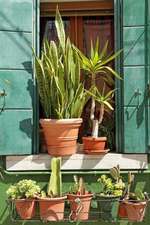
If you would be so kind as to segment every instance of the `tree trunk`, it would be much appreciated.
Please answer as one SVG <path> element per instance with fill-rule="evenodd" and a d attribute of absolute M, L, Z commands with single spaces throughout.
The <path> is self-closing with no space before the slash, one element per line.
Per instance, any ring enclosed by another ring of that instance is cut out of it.
<path fill-rule="evenodd" d="M 99 121 L 97 120 L 93 120 L 92 123 L 92 137 L 93 137 L 97 138 L 98 136 L 98 135 Z"/>

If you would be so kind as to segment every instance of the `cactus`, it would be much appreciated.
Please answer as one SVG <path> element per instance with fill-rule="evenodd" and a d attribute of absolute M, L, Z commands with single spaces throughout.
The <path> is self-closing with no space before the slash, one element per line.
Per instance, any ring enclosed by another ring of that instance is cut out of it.
<path fill-rule="evenodd" d="M 130 172 L 128 172 L 128 181 L 127 190 L 127 194 L 126 198 L 129 198 L 130 194 L 131 185 L 134 180 L 134 175 Z"/>
<path fill-rule="evenodd" d="M 78 192 L 80 195 L 84 195 L 85 193 L 85 187 L 84 182 L 82 177 L 80 177 L 79 180 L 79 185 Z"/>
<path fill-rule="evenodd" d="M 84 194 L 88 192 L 86 191 L 84 181 L 82 177 L 81 176 L 78 180 L 78 177 L 75 175 L 73 176 L 74 180 L 74 184 L 75 185 L 71 186 L 70 191 L 72 193 L 80 195 L 86 195 Z"/>
<path fill-rule="evenodd" d="M 61 169 L 61 158 L 52 158 L 51 163 L 51 173 L 49 182 L 47 190 L 48 196 L 54 197 L 58 196 L 58 197 L 62 195 L 62 186 Z"/>
<path fill-rule="evenodd" d="M 110 174 L 115 181 L 116 179 L 116 182 L 119 182 L 120 174 L 120 168 L 118 164 L 117 166 L 110 169 Z"/>

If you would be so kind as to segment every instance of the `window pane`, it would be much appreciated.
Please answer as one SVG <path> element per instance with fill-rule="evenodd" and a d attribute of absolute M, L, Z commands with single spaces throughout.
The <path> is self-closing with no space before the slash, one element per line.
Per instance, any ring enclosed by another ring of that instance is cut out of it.
<path fill-rule="evenodd" d="M 113 16 L 85 16 L 87 17 L 83 17 L 83 23 L 84 37 L 83 41 L 84 51 L 85 53 L 89 53 L 90 45 L 91 45 L 91 41 L 92 39 L 95 44 L 97 37 L 99 38 L 101 47 L 103 47 L 107 40 L 109 41 L 109 46 L 108 50 L 111 51 L 113 50 L 113 44 L 114 40 L 113 36 Z"/>

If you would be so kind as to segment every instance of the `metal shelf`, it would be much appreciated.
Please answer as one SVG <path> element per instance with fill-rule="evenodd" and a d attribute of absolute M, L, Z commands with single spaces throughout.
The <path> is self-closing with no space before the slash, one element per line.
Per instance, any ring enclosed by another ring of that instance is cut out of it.
<path fill-rule="evenodd" d="M 119 218 L 119 216 L 117 216 L 117 218 L 112 219 L 109 217 L 108 217 L 109 219 L 108 220 L 103 218 L 104 217 L 104 213 L 107 213 L 99 210 L 98 205 L 99 203 L 104 204 L 106 204 L 106 209 L 107 207 L 107 205 L 106 200 L 99 199 L 95 198 L 93 198 L 91 204 L 88 220 L 84 220 L 84 222 L 88 223 L 101 221 L 106 222 L 114 223 L 115 222 L 128 221 L 128 218 Z M 18 214 L 15 205 L 15 201 L 11 200 L 7 200 L 7 204 L 8 203 L 10 217 L 13 222 L 19 221 L 23 221 Z M 59 221 L 51 221 L 54 222 L 76 222 L 79 220 L 71 220 L 70 217 L 70 209 L 69 204 L 67 199 L 65 203 L 64 219 Z M 38 222 L 40 221 L 44 223 L 45 222 L 49 222 L 40 218 L 39 201 L 41 200 L 36 199 L 36 212 L 34 217 L 30 219 L 28 219 L 28 221 L 33 222 Z M 119 200 L 108 200 L 111 202 L 115 202 L 119 204 L 123 201 Z M 80 219 L 79 221 L 81 222 Z M 86 213 L 85 211 L 84 213 Z"/>

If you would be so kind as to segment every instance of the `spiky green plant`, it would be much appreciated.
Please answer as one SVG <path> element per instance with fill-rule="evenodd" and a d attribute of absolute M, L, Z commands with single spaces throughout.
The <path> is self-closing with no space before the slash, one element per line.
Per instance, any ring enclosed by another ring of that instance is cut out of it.
<path fill-rule="evenodd" d="M 124 198 L 125 200 L 138 201 L 149 200 L 149 196 L 148 196 L 147 192 L 143 192 L 142 190 L 138 189 L 137 190 L 133 192 L 131 191 L 131 187 L 133 183 L 135 178 L 134 174 L 132 174 L 129 170 L 128 175 L 128 180 L 126 194 Z"/>
<path fill-rule="evenodd" d="M 94 88 L 94 90 L 92 94 L 92 100 L 91 107 L 90 118 L 92 121 L 92 136 L 97 138 L 98 136 L 98 131 L 99 125 L 102 121 L 104 116 L 105 107 L 111 109 L 109 110 L 113 110 L 113 108 L 111 104 L 111 100 L 115 91 L 116 90 L 112 90 L 105 94 L 105 87 L 102 92 L 102 94 L 96 87 L 96 82 L 97 76 L 101 76 L 104 80 L 106 82 L 110 84 L 112 79 L 110 75 L 110 74 L 119 79 L 122 79 L 119 75 L 108 63 L 112 62 L 121 52 L 122 50 L 119 51 L 114 54 L 109 55 L 107 54 L 108 44 L 108 40 L 106 43 L 101 51 L 100 51 L 99 41 L 98 38 L 94 48 L 91 40 L 91 46 L 90 57 L 86 57 L 81 51 L 74 46 L 74 48 L 80 57 L 82 69 L 88 73 L 89 76 L 90 74 L 91 80 L 91 84 Z M 96 102 L 99 104 L 99 118 L 95 118 Z"/>
<path fill-rule="evenodd" d="M 47 192 L 48 196 L 53 197 L 60 197 L 62 194 L 62 185 L 61 168 L 61 158 L 52 158 L 51 163 L 51 172 L 50 179 L 48 185 Z"/>
<path fill-rule="evenodd" d="M 83 194 L 88 193 L 88 191 L 86 189 L 84 181 L 82 177 L 81 176 L 78 180 L 78 178 L 75 174 L 73 178 L 74 178 L 74 184 L 71 186 L 70 191 L 71 193 L 81 195 L 85 195 Z"/>
<path fill-rule="evenodd" d="M 35 55 L 35 61 L 36 75 L 40 100 L 46 117 L 49 118 L 59 119 L 66 118 L 80 118 L 83 108 L 87 101 L 89 97 L 89 93 L 87 93 L 82 82 L 80 80 L 80 62 L 79 57 L 77 53 L 74 49 L 70 40 L 68 36 L 66 39 L 63 22 L 60 14 L 57 8 L 56 12 L 55 23 L 58 38 L 58 42 L 52 41 L 49 43 L 46 39 L 44 42 L 43 47 L 40 58 Z"/>

